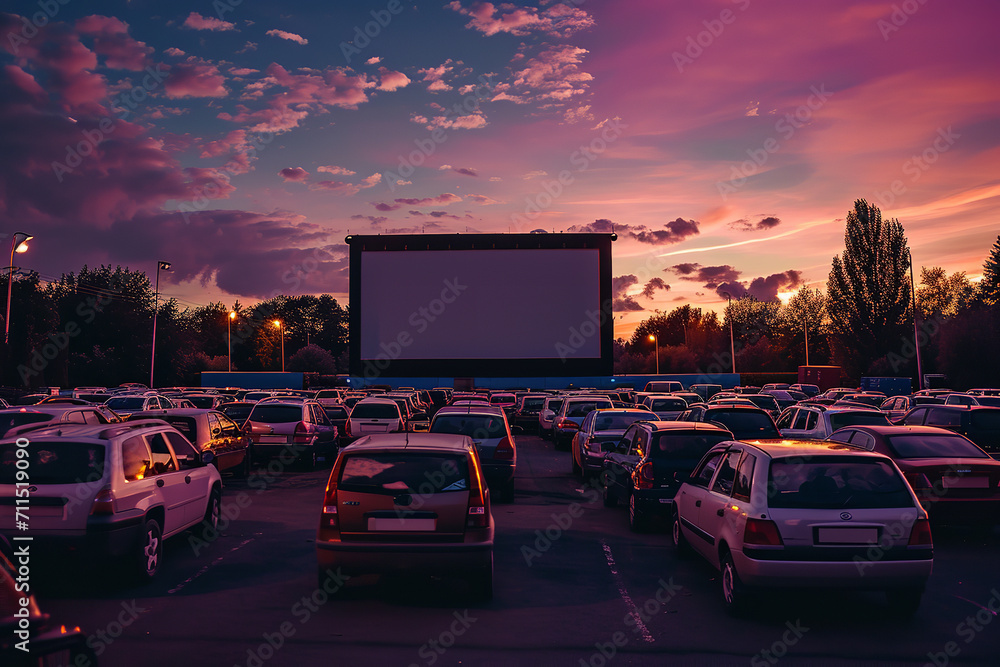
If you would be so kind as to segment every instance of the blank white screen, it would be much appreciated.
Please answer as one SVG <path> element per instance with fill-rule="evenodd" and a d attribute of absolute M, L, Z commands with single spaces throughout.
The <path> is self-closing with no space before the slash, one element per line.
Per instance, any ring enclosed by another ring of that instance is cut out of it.
<path fill-rule="evenodd" d="M 573 358 L 600 358 L 600 257 L 597 249 L 518 249 L 502 250 L 386 251 L 361 253 L 360 359 L 375 359 L 384 354 L 393 359 L 550 359 L 561 356 L 556 345 L 571 346 Z M 572 334 L 582 328 L 586 336 Z"/>

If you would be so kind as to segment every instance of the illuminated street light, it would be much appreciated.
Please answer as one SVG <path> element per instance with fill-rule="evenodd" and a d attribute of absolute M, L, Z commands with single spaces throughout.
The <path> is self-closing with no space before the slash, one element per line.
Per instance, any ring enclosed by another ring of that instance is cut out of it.
<path fill-rule="evenodd" d="M 230 311 L 228 317 L 229 317 L 228 336 L 228 369 L 231 374 L 232 370 L 232 365 L 231 361 L 232 347 L 231 340 L 232 326 L 232 322 L 236 319 L 237 313 L 234 311 Z"/>
<path fill-rule="evenodd" d="M 281 362 L 282 372 L 285 372 L 284 340 L 284 329 L 281 320 L 273 320 L 273 326 L 279 329 L 281 337 Z"/>
<path fill-rule="evenodd" d="M 154 313 L 152 343 L 151 362 L 149 387 L 151 390 L 154 386 L 155 351 L 156 337 L 158 306 L 158 287 L 159 275 L 161 270 L 170 270 L 171 264 L 165 261 L 158 261 L 155 281 L 154 304 Z"/>
<path fill-rule="evenodd" d="M 656 362 L 656 375 L 659 375 L 658 358 L 658 340 L 656 334 L 651 334 L 647 337 L 654 343 L 654 351 Z"/>
<path fill-rule="evenodd" d="M 15 232 L 12 239 L 10 255 L 10 266 L 8 276 L 8 285 L 5 324 L 5 344 L 9 344 L 9 332 L 10 310 L 12 291 L 12 284 L 14 269 L 13 263 L 14 253 L 22 253 L 28 250 L 27 243 L 33 236 L 23 232 Z M 22 237 L 20 243 L 17 237 Z"/>

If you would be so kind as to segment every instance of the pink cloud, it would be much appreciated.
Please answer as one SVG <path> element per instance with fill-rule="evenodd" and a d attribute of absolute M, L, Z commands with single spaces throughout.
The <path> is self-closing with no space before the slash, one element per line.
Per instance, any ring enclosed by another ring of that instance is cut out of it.
<path fill-rule="evenodd" d="M 168 97 L 176 98 L 191 97 L 224 97 L 229 94 L 224 85 L 225 77 L 219 71 L 216 65 L 200 61 L 191 57 L 187 62 L 171 66 L 169 70 L 169 75 L 164 83 L 165 90 Z"/>
<path fill-rule="evenodd" d="M 174 47 L 170 47 L 164 50 L 164 52 L 167 55 L 175 57 L 182 57 L 186 55 L 186 52 L 178 48 Z"/>
<path fill-rule="evenodd" d="M 283 39 L 295 42 L 301 45 L 305 45 L 308 44 L 308 40 L 297 34 L 277 29 L 267 30 L 265 34 L 269 36 L 274 36 Z"/>
<path fill-rule="evenodd" d="M 94 51 L 99 55 L 104 56 L 106 66 L 115 69 L 139 71 L 145 68 L 149 63 L 148 56 L 153 52 L 153 48 L 128 36 L 128 24 L 114 17 L 91 15 L 78 20 L 75 25 L 80 33 L 94 38 Z"/>
<path fill-rule="evenodd" d="M 238 147 L 243 146 L 246 142 L 246 132 L 243 130 L 232 130 L 223 139 L 207 142 L 202 145 L 202 151 L 200 157 L 205 158 L 215 157 L 226 154 Z"/>
<path fill-rule="evenodd" d="M 451 73 L 455 68 L 450 64 L 454 61 L 450 59 L 440 66 L 429 68 L 419 69 L 417 74 L 424 74 L 423 81 L 428 82 L 428 90 L 435 91 L 445 91 L 453 89 L 442 78 Z"/>
<path fill-rule="evenodd" d="M 317 169 L 318 172 L 324 172 L 333 175 L 338 175 L 351 176 L 358 173 L 342 167 L 329 165 L 331 166 L 319 166 Z"/>
<path fill-rule="evenodd" d="M 300 167 L 295 167 L 293 168 L 285 168 L 280 170 L 279 173 L 281 175 L 285 182 L 293 181 L 294 182 L 306 182 L 309 178 L 309 173 L 304 169 Z"/>
<path fill-rule="evenodd" d="M 232 69 L 229 73 L 233 76 L 242 77 L 247 76 L 251 74 L 259 73 L 259 70 L 250 68 L 244 68 L 236 68 Z"/>
<path fill-rule="evenodd" d="M 519 95 L 533 97 L 539 100 L 565 101 L 570 98 L 584 93 L 594 76 L 579 69 L 587 50 L 569 45 L 551 46 L 528 61 L 523 68 L 516 73 L 513 83 L 514 88 L 519 90 Z"/>
<path fill-rule="evenodd" d="M 379 70 L 380 83 L 378 87 L 379 90 L 392 91 L 402 88 L 412 82 L 404 73 L 396 71 L 390 70 L 384 67 L 380 67 Z"/>
<path fill-rule="evenodd" d="M 236 24 L 216 18 L 203 16 L 196 12 L 191 12 L 182 25 L 182 27 L 195 30 L 224 31 L 236 30 Z"/>
<path fill-rule="evenodd" d="M 491 2 L 475 2 L 467 9 L 457 0 L 447 5 L 448 8 L 471 18 L 466 28 L 475 29 L 488 36 L 500 33 L 507 33 L 517 36 L 526 36 L 534 32 L 548 33 L 553 36 L 567 37 L 580 30 L 592 27 L 595 23 L 588 13 L 582 9 L 559 3 L 543 10 L 532 7 L 519 8 L 509 4 L 503 4 L 498 8 Z"/>

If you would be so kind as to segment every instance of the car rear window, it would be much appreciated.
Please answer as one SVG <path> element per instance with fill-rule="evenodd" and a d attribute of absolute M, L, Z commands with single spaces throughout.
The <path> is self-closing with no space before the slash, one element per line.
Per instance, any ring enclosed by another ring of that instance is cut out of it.
<path fill-rule="evenodd" d="M 710 448 L 716 444 L 732 439 L 728 433 L 702 433 L 682 434 L 669 432 L 656 435 L 650 448 L 650 453 L 653 459 L 687 459 L 700 460 Z"/>
<path fill-rule="evenodd" d="M 500 438 L 506 436 L 506 430 L 503 419 L 497 416 L 488 416 L 465 414 L 442 414 L 435 418 L 429 432 L 467 435 L 475 439 L 488 438 Z"/>
<path fill-rule="evenodd" d="M 955 435 L 921 435 L 902 435 L 892 436 L 887 438 L 890 450 L 899 458 L 990 458 L 988 454 L 961 436 Z"/>
<path fill-rule="evenodd" d="M 608 402 L 573 402 L 567 407 L 566 416 L 571 417 L 584 417 L 593 410 L 598 409 L 609 409 L 613 407 L 609 400 Z"/>
<path fill-rule="evenodd" d="M 525 398 L 523 402 L 522 409 L 529 410 L 540 410 L 544 403 L 544 398 Z"/>
<path fill-rule="evenodd" d="M 738 432 L 742 434 L 752 433 L 754 437 L 780 437 L 769 416 L 765 413 L 748 411 L 714 411 L 707 413 L 704 420 L 718 422 L 734 433 Z"/>
<path fill-rule="evenodd" d="M 108 400 L 106 404 L 109 407 L 115 410 L 126 409 L 142 409 L 146 400 L 142 397 L 116 397 Z"/>
<path fill-rule="evenodd" d="M 490 398 L 490 404 L 511 404 L 515 403 L 515 397 L 512 395 L 495 395 Z"/>
<path fill-rule="evenodd" d="M 248 419 L 253 422 L 266 423 L 285 423 L 302 421 L 302 407 L 298 406 L 274 404 L 257 404 L 253 409 Z"/>
<path fill-rule="evenodd" d="M 594 426 L 594 432 L 621 430 L 625 430 L 633 423 L 640 421 L 649 421 L 657 419 L 654 413 L 627 413 L 625 414 L 599 414 L 596 418 Z"/>
<path fill-rule="evenodd" d="M 819 457 L 796 457 L 775 459 L 771 462 L 768 481 L 768 501 L 771 508 L 820 509 L 848 509 L 913 507 L 913 501 L 906 483 L 890 464 L 882 460 L 843 456 L 823 456 Z"/>
<path fill-rule="evenodd" d="M 779 406 L 774 396 L 766 394 L 748 394 L 744 397 L 758 407 L 769 410 L 777 410 Z"/>
<path fill-rule="evenodd" d="M 12 428 L 26 424 L 46 422 L 51 420 L 55 417 L 51 414 L 32 412 L 19 412 L 15 413 L 10 413 L 3 415 L 0 419 L 0 437 Z"/>
<path fill-rule="evenodd" d="M 655 411 L 668 411 L 673 410 L 682 411 L 687 408 L 687 403 L 682 399 L 656 399 L 651 402 L 651 409 Z"/>
<path fill-rule="evenodd" d="M 560 410 L 563 403 L 565 399 L 559 399 L 557 400 L 550 400 L 548 404 L 548 408 L 554 412 L 558 412 Z"/>
<path fill-rule="evenodd" d="M 104 477 L 105 445 L 69 441 L 47 442 L 34 441 L 27 446 L 29 454 L 27 458 L 31 484 L 40 485 L 69 484 L 100 480 Z M 16 480 L 17 445 L 13 443 L 0 444 L 0 484 L 14 484 Z"/>
<path fill-rule="evenodd" d="M 362 403 L 355 404 L 350 416 L 355 419 L 398 419 L 400 415 L 398 406 L 379 403 Z"/>
<path fill-rule="evenodd" d="M 166 415 L 158 418 L 162 419 L 168 423 L 183 434 L 187 439 L 192 441 L 196 440 L 196 421 L 194 418 Z"/>
<path fill-rule="evenodd" d="M 186 397 L 196 407 L 202 409 L 209 409 L 213 407 L 213 403 L 215 399 L 213 396 L 196 396 L 190 395 Z"/>
<path fill-rule="evenodd" d="M 871 411 L 860 410 L 856 412 L 833 413 L 829 415 L 832 430 L 835 431 L 845 426 L 858 425 L 890 425 L 887 414 L 873 410 Z"/>
<path fill-rule="evenodd" d="M 400 453 L 355 454 L 346 459 L 338 483 L 338 490 L 391 495 L 406 493 L 425 495 L 468 490 L 468 465 L 465 456 L 455 455 Z"/>

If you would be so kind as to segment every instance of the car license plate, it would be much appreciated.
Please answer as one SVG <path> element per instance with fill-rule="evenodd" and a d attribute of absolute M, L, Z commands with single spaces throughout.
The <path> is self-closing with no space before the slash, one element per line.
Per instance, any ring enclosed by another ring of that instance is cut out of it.
<path fill-rule="evenodd" d="M 436 520 L 433 518 L 413 518 L 393 517 L 389 518 L 368 518 L 368 531 L 406 531 L 411 532 L 434 531 L 436 527 Z"/>
<path fill-rule="evenodd" d="M 878 529 L 874 527 L 869 528 L 819 528 L 817 532 L 816 544 L 874 544 L 878 542 Z"/>
<path fill-rule="evenodd" d="M 668 504 L 673 502 L 673 499 L 669 498 L 662 498 L 658 499 L 658 502 L 662 504 Z"/>
<path fill-rule="evenodd" d="M 287 437 L 283 435 L 261 435 L 259 438 L 259 444 L 273 444 L 282 443 L 282 444 L 287 442 Z"/>
<path fill-rule="evenodd" d="M 989 478 L 986 476 L 965 476 L 959 477 L 947 475 L 941 478 L 944 489 L 955 488 L 989 488 Z"/>

